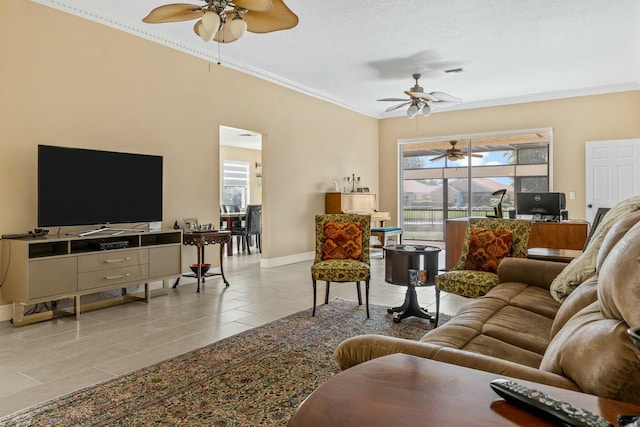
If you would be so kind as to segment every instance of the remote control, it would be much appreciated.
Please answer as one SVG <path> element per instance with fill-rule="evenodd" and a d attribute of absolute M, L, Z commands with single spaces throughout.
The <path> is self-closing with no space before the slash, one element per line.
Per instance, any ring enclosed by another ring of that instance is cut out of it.
<path fill-rule="evenodd" d="M 537 412 L 540 414 L 552 417 L 572 427 L 615 427 L 610 422 L 603 418 L 586 410 L 574 406 L 569 403 L 558 400 L 540 391 L 533 389 L 527 387 L 514 381 L 510 381 L 505 379 L 497 379 L 490 382 L 490 386 L 495 392 L 507 401 Z"/>

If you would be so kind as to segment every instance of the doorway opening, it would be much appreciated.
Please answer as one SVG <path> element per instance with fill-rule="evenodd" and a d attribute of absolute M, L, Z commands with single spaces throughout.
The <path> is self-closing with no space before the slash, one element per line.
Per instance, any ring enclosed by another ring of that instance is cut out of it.
<path fill-rule="evenodd" d="M 219 202 L 221 214 L 230 212 L 245 213 L 249 205 L 262 205 L 262 134 L 258 132 L 225 126 L 219 126 L 219 148 L 220 176 Z M 221 219 L 220 229 L 235 228 L 241 228 L 246 226 L 246 219 L 240 216 L 229 221 L 228 218 Z M 237 242 L 241 237 L 234 234 L 232 243 L 234 252 L 237 252 Z M 240 244 L 240 254 L 243 250 L 244 245 Z M 253 246 L 250 251 L 254 252 Z M 256 241 L 255 237 L 252 241 Z"/>

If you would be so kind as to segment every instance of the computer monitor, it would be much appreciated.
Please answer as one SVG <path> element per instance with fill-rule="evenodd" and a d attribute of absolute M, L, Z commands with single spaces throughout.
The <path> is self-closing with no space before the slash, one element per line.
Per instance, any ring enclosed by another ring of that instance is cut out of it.
<path fill-rule="evenodd" d="M 537 219 L 548 221 L 559 221 L 562 217 L 563 212 L 566 208 L 566 200 L 565 193 L 553 192 L 537 192 L 525 193 L 521 192 L 516 194 L 516 208 L 518 216 L 525 215 L 530 215 Z"/>

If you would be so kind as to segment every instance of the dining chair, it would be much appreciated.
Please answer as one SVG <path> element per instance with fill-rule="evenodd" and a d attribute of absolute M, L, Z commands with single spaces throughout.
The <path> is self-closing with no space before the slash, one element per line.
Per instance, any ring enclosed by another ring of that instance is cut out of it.
<path fill-rule="evenodd" d="M 255 236 L 257 249 L 261 252 L 261 215 L 262 205 L 248 205 L 246 211 L 246 217 L 244 226 L 234 226 L 231 231 L 233 236 L 237 236 L 237 250 L 240 251 L 240 245 L 242 241 L 242 250 L 247 250 L 248 254 L 251 254 L 250 249 L 252 237 Z"/>
<path fill-rule="evenodd" d="M 315 316 L 317 285 L 317 280 L 326 281 L 325 304 L 328 304 L 330 282 L 355 282 L 358 299 L 358 305 L 362 305 L 362 300 L 360 282 L 365 281 L 366 303 L 366 314 L 369 319 L 370 247 L 370 222 L 372 218 L 368 215 L 346 214 L 325 214 L 315 216 L 316 240 L 314 261 L 311 269 L 313 292 L 313 305 L 312 316 Z"/>

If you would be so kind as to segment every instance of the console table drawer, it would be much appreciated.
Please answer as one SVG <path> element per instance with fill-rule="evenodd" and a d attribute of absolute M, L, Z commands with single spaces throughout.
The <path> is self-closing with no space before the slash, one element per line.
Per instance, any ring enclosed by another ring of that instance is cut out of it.
<path fill-rule="evenodd" d="M 122 283 L 135 282 L 144 282 L 148 276 L 148 264 L 124 267 L 80 273 L 78 279 L 78 291 L 106 287 Z"/>
<path fill-rule="evenodd" d="M 134 266 L 148 263 L 148 250 L 144 249 L 136 249 L 130 250 L 106 251 L 84 255 L 78 257 L 78 272 L 82 273 L 130 266 Z"/>
<path fill-rule="evenodd" d="M 56 259 L 39 259 L 29 263 L 28 295 L 22 296 L 30 299 L 34 299 L 52 296 L 58 294 L 70 294 L 77 291 L 77 259 L 74 257 L 63 257 Z"/>

